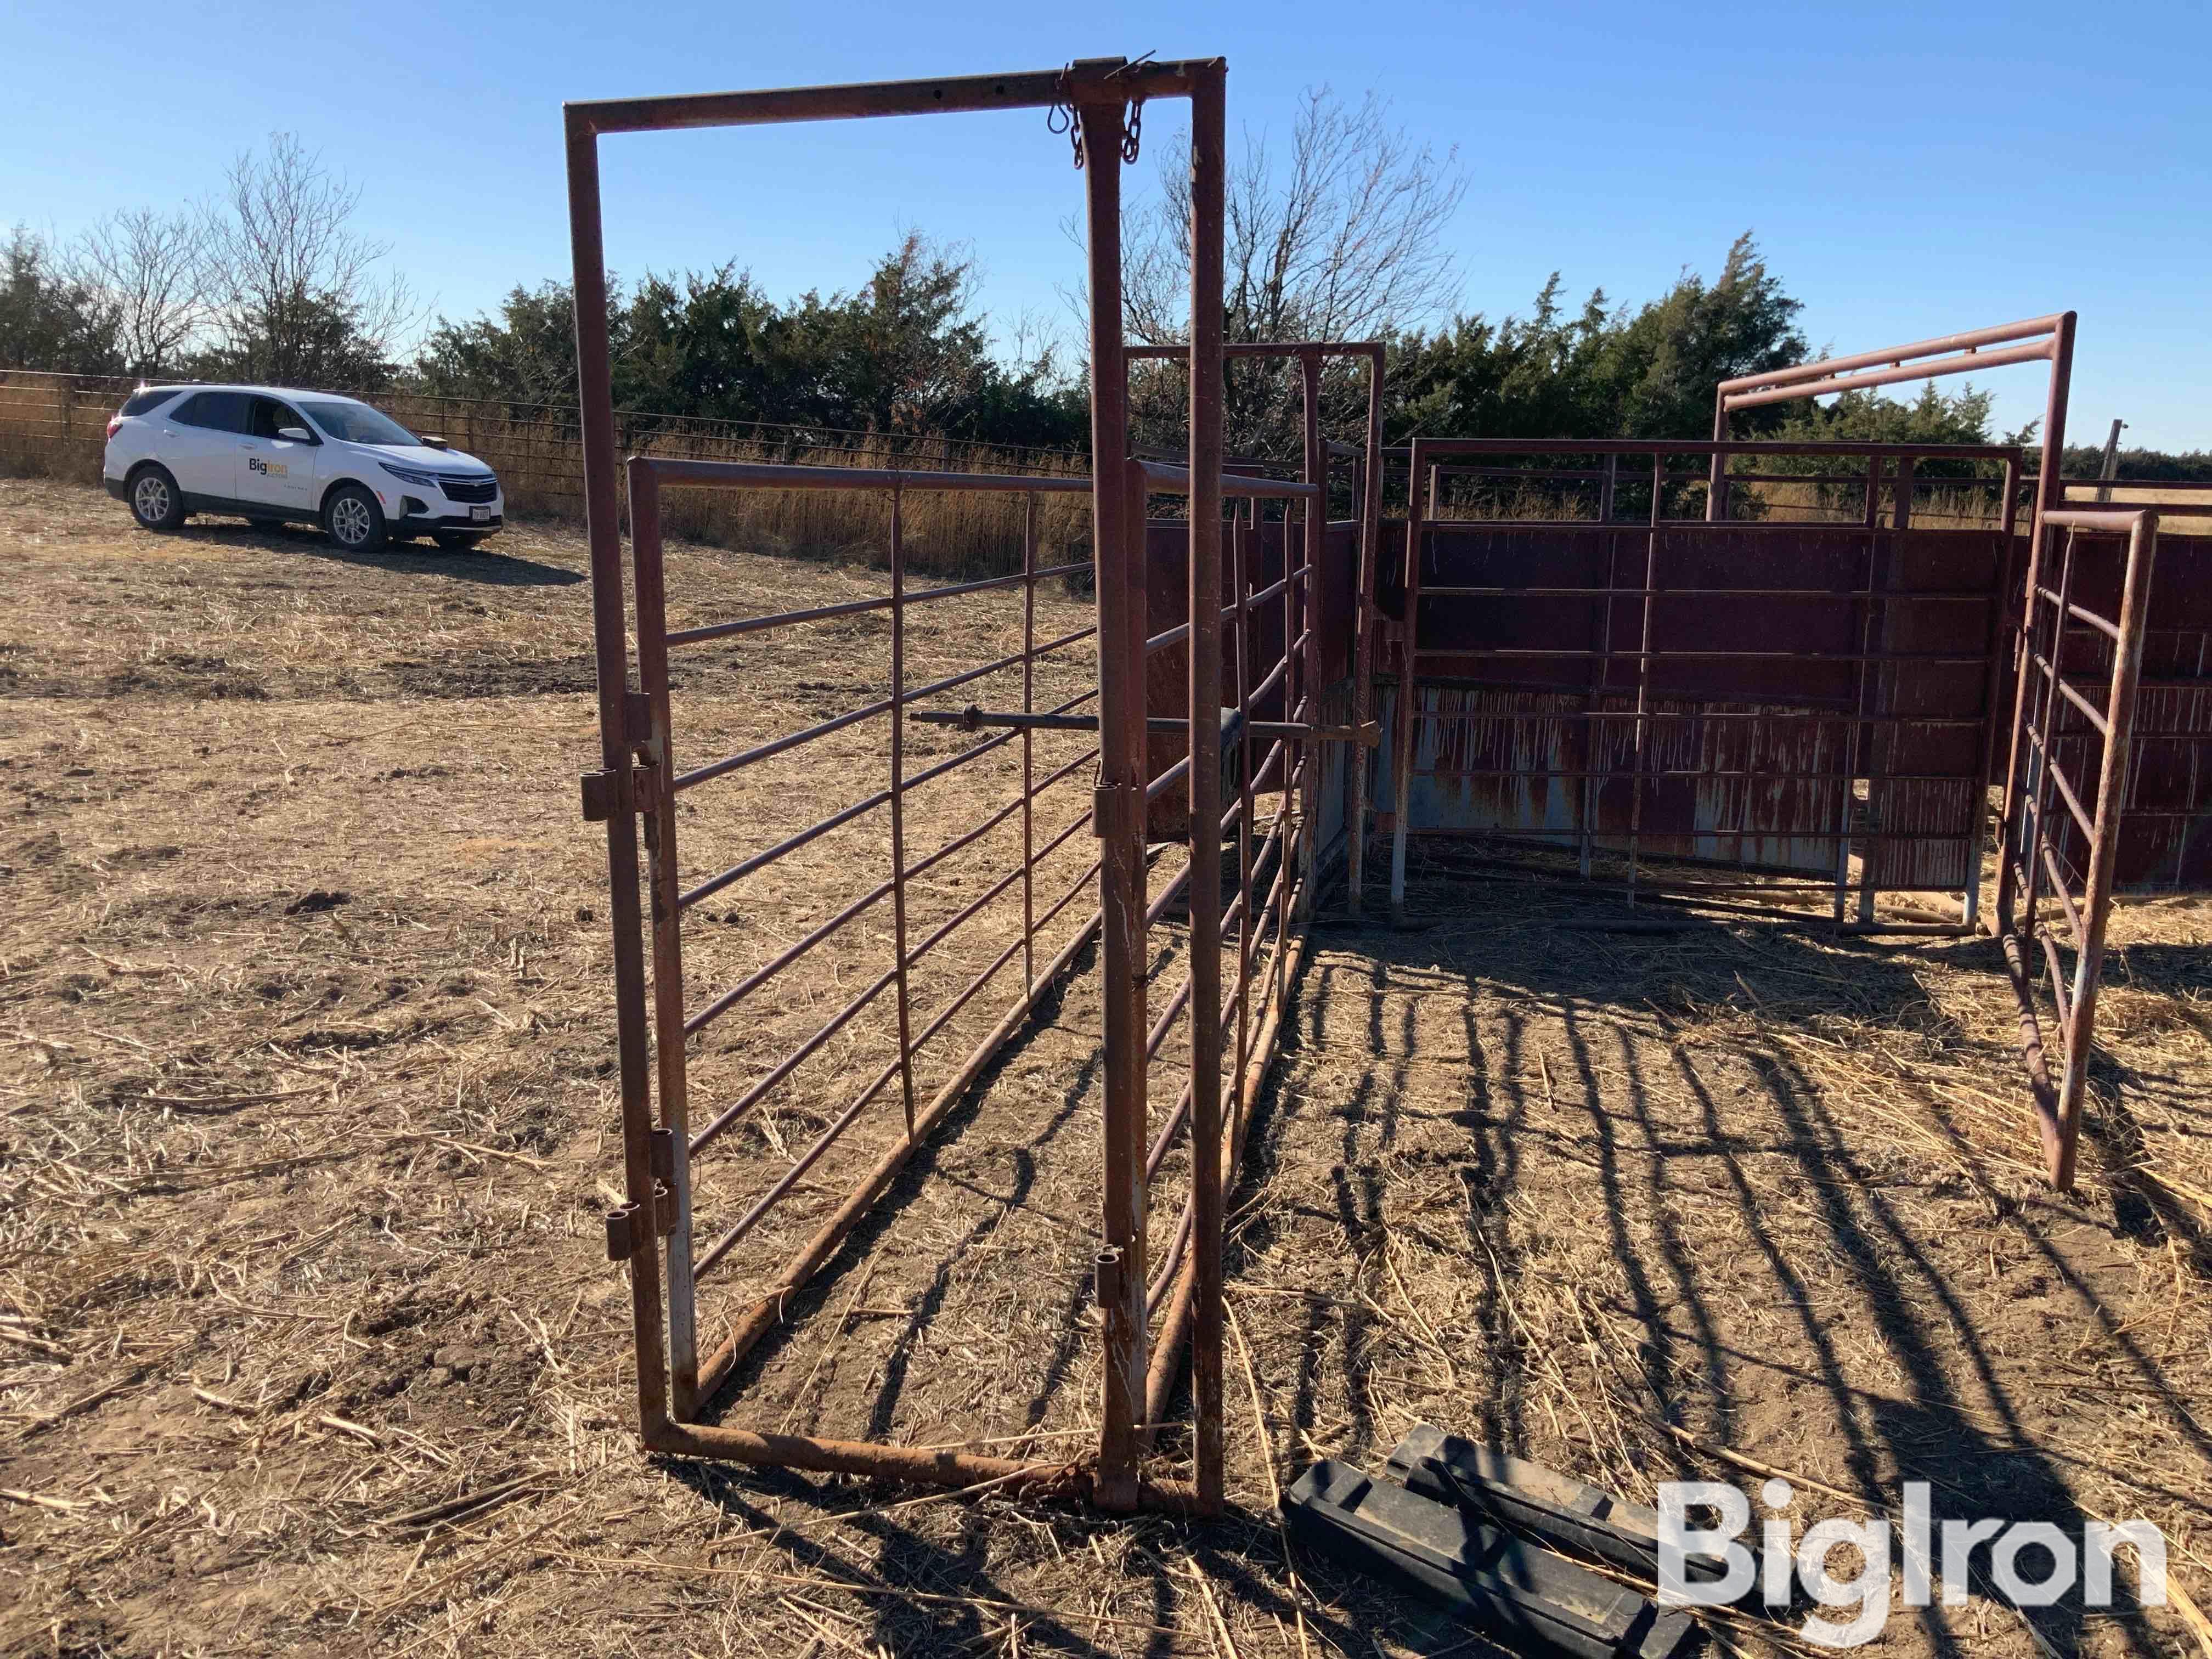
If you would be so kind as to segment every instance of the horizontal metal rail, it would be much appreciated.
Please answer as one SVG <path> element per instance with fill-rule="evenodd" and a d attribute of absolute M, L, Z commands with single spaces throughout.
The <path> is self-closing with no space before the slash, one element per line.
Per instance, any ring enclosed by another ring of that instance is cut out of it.
<path fill-rule="evenodd" d="M 1781 391 L 1794 387 L 1793 397 L 1817 396 L 1863 386 L 1993 367 L 2010 362 L 2050 358 L 2055 348 L 2054 337 L 2068 314 L 2051 314 L 1856 354 L 1790 366 L 1722 380 L 1716 390 L 1724 407 L 1731 410 L 1778 400 Z M 2010 351 L 1989 351 L 1989 346 L 2006 347 L 2021 341 L 2036 341 L 2033 346 L 2013 346 Z M 1856 372 L 1871 369 L 1889 379 L 1875 380 Z M 1914 362 L 1931 358 L 1953 360 L 1940 364 Z M 1823 388 L 1817 392 L 1805 389 L 1815 384 Z"/>
<path fill-rule="evenodd" d="M 957 711 L 924 711 L 908 717 L 915 722 L 952 726 L 966 732 L 1001 726 L 1020 730 L 1097 731 L 1099 720 L 1094 715 L 985 710 L 974 704 Z M 1241 731 L 1264 737 L 1284 737 L 1310 741 L 1342 741 L 1373 746 L 1379 741 L 1379 727 L 1373 722 L 1360 727 L 1282 721 L 1236 720 L 1224 723 L 1223 739 L 1225 745 Z M 1188 718 L 1176 716 L 1148 716 L 1148 731 L 1177 734 L 1188 727 Z"/>
<path fill-rule="evenodd" d="M 1632 776 L 1651 781 L 1852 782 L 1863 775 L 1845 771 L 1813 772 L 1677 769 L 1647 769 L 1635 773 L 1624 769 L 1571 769 L 1536 767 L 1490 768 L 1466 767 L 1416 767 L 1413 775 L 1442 778 L 1477 777 L 1528 777 L 1568 781 L 1616 779 L 1626 781 Z M 1883 772 L 1877 781 L 1881 783 L 1948 783 L 1966 787 L 1983 787 L 1979 781 L 1954 774 L 1918 774 Z"/>
<path fill-rule="evenodd" d="M 832 814 L 769 848 L 738 862 L 679 896 L 678 908 L 689 909 L 704 899 L 817 838 L 889 802 L 892 793 L 887 787 Z M 1018 733 L 1009 731 L 996 735 L 905 780 L 903 787 L 909 791 L 1010 743 Z M 1063 708 L 1071 708 L 1096 695 L 1095 689 L 1070 700 Z"/>
<path fill-rule="evenodd" d="M 1415 653 L 1419 657 L 1496 657 L 1511 659 L 1715 660 L 1779 660 L 1858 664 L 1884 662 L 1909 662 L 1978 665 L 1987 662 L 1987 653 L 1822 652 L 1784 648 L 1743 649 L 1663 648 L 1643 650 L 1561 647 L 1508 647 L 1462 644 L 1423 647 Z"/>
<path fill-rule="evenodd" d="M 1987 590 L 1940 591 L 1729 587 L 1661 589 L 1620 586 L 1502 586 L 1424 584 L 1419 593 L 1424 599 L 1443 598 L 1527 598 L 1533 599 L 1694 600 L 1745 598 L 1856 601 L 1874 599 L 1891 603 L 1925 601 L 1996 603 L 1998 598 Z M 1620 528 L 1644 533 L 1646 526 L 1623 525 Z"/>
<path fill-rule="evenodd" d="M 737 636 L 789 626 L 794 626 L 891 609 L 894 600 L 888 595 L 671 631 L 665 642 L 672 647 Z M 1091 570 L 1088 562 L 1051 567 L 1031 574 L 1024 573 L 903 592 L 898 603 L 909 605 L 1006 588 Z"/>
<path fill-rule="evenodd" d="M 1297 481 L 1268 479 L 1236 474 L 1223 474 L 1219 481 L 1223 495 L 1241 499 L 1320 498 L 1323 493 L 1321 485 Z M 1152 491 L 1172 494 L 1188 494 L 1191 480 L 1188 469 L 1141 460 L 1134 464 Z"/>
<path fill-rule="evenodd" d="M 2039 653 L 2030 652 L 2030 659 L 2034 665 L 2054 686 L 2057 691 L 2087 719 L 2093 727 L 2101 735 L 2110 735 L 2106 716 L 2084 697 Z"/>
<path fill-rule="evenodd" d="M 1575 720 L 1747 720 L 1790 723 L 1832 722 L 1871 726 L 1903 725 L 1937 728 L 1979 728 L 1983 723 L 1978 718 L 1926 715 L 1864 715 L 1847 711 L 1808 710 L 1792 704 L 1765 709 L 1514 709 L 1442 711 L 1424 717 L 1437 720 L 1520 723 Z M 1478 682 L 1474 689 L 1528 692 L 1548 696 L 1583 695 L 1550 687 Z M 1449 687 L 1474 677 L 1456 677 L 1428 682 Z"/>
<path fill-rule="evenodd" d="M 888 1060 L 876 1076 L 756 1203 L 698 1256 L 694 1270 L 695 1279 L 702 1278 L 738 1244 L 819 1160 L 866 1108 L 899 1073 L 902 1059 L 920 1051 L 1002 969 L 1020 954 L 1024 940 L 1017 937 L 907 1045 L 906 1054 Z M 1083 891 L 1098 872 L 1096 860 L 1037 920 L 1039 927 L 1048 924 Z"/>
<path fill-rule="evenodd" d="M 1822 441 L 1462 438 L 1422 438 L 1418 442 L 1428 459 L 1462 454 L 1655 456 L 1762 454 L 1814 457 L 1922 458 L 1941 459 L 1996 460 L 2021 455 L 2019 446 L 1874 441 Z M 1412 451 L 1404 446 L 1383 452 L 1395 458 L 1410 458 Z M 1640 481 L 1624 477 L 1624 485 Z"/>
<path fill-rule="evenodd" d="M 1093 483 L 1089 477 L 901 470 L 664 458 L 647 454 L 633 458 L 632 465 L 648 470 L 662 485 L 738 489 L 824 490 L 886 489 L 932 492 L 1091 495 Z"/>
<path fill-rule="evenodd" d="M 1014 653 L 981 665 L 880 700 L 759 745 L 752 749 L 676 775 L 672 787 L 680 792 L 720 778 L 892 710 L 935 696 L 991 674 L 1034 661 L 1091 636 L 1096 629 L 1082 629 L 1026 651 Z"/>
<path fill-rule="evenodd" d="M 1062 70 L 894 82 L 568 102 L 563 112 L 592 134 L 974 112 L 998 109 L 1047 109 L 1080 102 L 1188 96 L 1207 74 L 1218 74 L 1218 60 L 1178 61 L 1102 59 L 1080 61 Z"/>

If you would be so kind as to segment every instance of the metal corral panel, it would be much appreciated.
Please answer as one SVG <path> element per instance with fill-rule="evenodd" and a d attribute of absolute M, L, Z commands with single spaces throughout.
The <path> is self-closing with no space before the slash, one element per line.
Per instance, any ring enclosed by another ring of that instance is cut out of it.
<path fill-rule="evenodd" d="M 2123 820 L 2118 845 L 2117 890 L 2137 893 L 2212 890 L 2212 770 L 2206 750 L 2212 746 L 2212 537 L 2160 534 L 2152 584 Z M 2107 617 L 2118 614 L 2125 539 L 2083 533 L 2077 543 L 2075 600 L 2085 608 Z M 2085 810 L 2094 814 L 2101 740 L 2079 710 L 2062 701 L 2055 751 L 2068 778 L 2080 781 Z M 2076 626 L 2067 633 L 2062 663 L 2066 677 L 2094 684 L 2110 680 L 2112 647 L 2111 638 L 2089 626 Z M 2087 860 L 2087 840 L 2066 813 L 2051 815 L 2061 864 L 2075 881 L 2084 877 Z"/>
<path fill-rule="evenodd" d="M 1658 528 L 1567 523 L 1505 526 L 1445 522 L 1425 531 L 1419 624 L 1421 708 L 1408 810 L 1414 830 L 1467 830 L 1624 849 L 1633 835 L 1638 856 L 1691 859 L 1791 873 L 1836 873 L 1846 837 L 1863 860 L 1860 880 L 1882 890 L 1958 890 L 1976 866 L 1984 811 L 1984 767 L 1999 688 L 1990 669 L 2007 550 L 1997 531 L 1886 530 L 1835 525 L 1668 524 Z M 1401 580 L 1385 586 L 1384 610 L 1405 610 Z"/>
<path fill-rule="evenodd" d="M 1424 683 L 1409 805 L 1414 830 L 1508 835 L 1576 848 L 1588 812 L 1590 833 L 1600 849 L 1623 850 L 1634 833 L 1642 856 L 1694 860 L 1795 873 L 1832 874 L 1836 862 L 1836 832 L 1848 825 L 1848 797 L 1838 777 L 1845 728 L 1837 722 L 1715 718 L 1760 712 L 1748 705 L 1677 699 L 1655 699 L 1650 708 L 1640 826 L 1633 806 L 1637 787 L 1633 718 L 1583 720 L 1584 697 Z M 1589 705 L 1608 715 L 1633 716 L 1635 699 L 1607 696 Z M 1390 747 L 1382 748 L 1376 799 L 1391 799 Z M 1389 685 L 1379 694 L 1386 729 L 1395 718 L 1397 688 Z M 1583 750 L 1584 726 L 1595 727 L 1587 753 Z"/>
<path fill-rule="evenodd" d="M 1319 673 L 1325 722 L 1349 719 L 1354 611 L 1357 599 L 1358 524 L 1350 521 L 1328 524 L 1321 540 L 1314 624 L 1319 646 Z M 1184 520 L 1153 520 L 1147 526 L 1146 633 L 1155 636 L 1180 626 L 1188 617 L 1188 526 Z M 1188 668 L 1187 648 L 1179 641 L 1152 650 L 1146 662 L 1147 714 L 1182 716 L 1187 714 Z M 1285 641 L 1284 609 L 1278 599 L 1255 609 L 1245 662 L 1246 684 L 1262 684 L 1282 660 Z M 1285 525 L 1269 521 L 1244 532 L 1249 586 L 1256 592 L 1273 585 L 1283 574 Z M 1179 783 L 1162 792 L 1151 805 L 1149 830 L 1155 839 L 1178 840 L 1188 836 L 1187 791 Z M 1186 740 L 1174 732 L 1155 732 L 1149 737 L 1148 774 L 1157 776 L 1169 769 L 1185 752 Z M 1331 789 L 1343 790 L 1341 744 L 1321 744 L 1321 803 L 1326 817 Z M 1224 622 L 1223 702 L 1233 701 L 1235 684 L 1235 622 Z M 1255 702 L 1254 719 L 1277 721 L 1286 718 L 1280 690 Z M 1232 562 L 1225 544 L 1223 562 L 1223 604 L 1233 601 Z M 1341 687 L 1344 694 L 1332 702 L 1328 693 Z M 1337 802 L 1337 826 L 1341 829 L 1341 801 Z"/>

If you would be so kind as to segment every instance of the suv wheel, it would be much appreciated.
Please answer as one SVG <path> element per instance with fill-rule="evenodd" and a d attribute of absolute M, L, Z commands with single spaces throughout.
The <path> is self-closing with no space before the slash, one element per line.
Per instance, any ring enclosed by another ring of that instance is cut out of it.
<path fill-rule="evenodd" d="M 324 526 L 331 538 L 348 552 L 373 552 L 380 550 L 387 540 L 384 514 L 374 495 L 362 485 L 349 483 L 334 491 L 324 507 Z"/>
<path fill-rule="evenodd" d="M 183 526 L 186 514 L 182 494 L 171 473 L 159 465 L 147 465 L 131 476 L 126 495 L 133 514 L 140 527 L 159 533 L 173 532 Z"/>

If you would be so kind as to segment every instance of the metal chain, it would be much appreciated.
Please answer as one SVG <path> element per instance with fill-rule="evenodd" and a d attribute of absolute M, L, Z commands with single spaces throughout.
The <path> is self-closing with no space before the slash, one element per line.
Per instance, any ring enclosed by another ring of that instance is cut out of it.
<path fill-rule="evenodd" d="M 1087 151 L 1079 106 L 1068 94 L 1069 75 L 1073 64 L 1062 71 L 1055 88 L 1055 101 L 1048 108 L 1047 130 L 1055 137 L 1065 133 L 1071 140 L 1073 167 L 1080 171 L 1086 166 Z M 1121 161 L 1132 165 L 1138 160 L 1140 149 L 1143 99 L 1139 97 L 1128 101 L 1120 149 Z M 1148 52 L 1139 64 L 1152 57 Z"/>
<path fill-rule="evenodd" d="M 1085 155 L 1079 107 L 1066 98 L 1067 71 L 1064 69 L 1055 88 L 1055 100 L 1048 111 L 1048 131 L 1055 136 L 1065 133 L 1070 137 L 1073 167 L 1079 171 L 1085 167 Z"/>

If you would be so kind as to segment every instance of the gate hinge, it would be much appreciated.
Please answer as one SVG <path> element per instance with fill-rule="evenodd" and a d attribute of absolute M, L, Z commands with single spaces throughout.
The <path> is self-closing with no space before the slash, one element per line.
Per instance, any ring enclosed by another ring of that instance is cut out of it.
<path fill-rule="evenodd" d="M 617 1262 L 629 1261 L 644 1248 L 654 1231 L 665 1237 L 675 1232 L 678 1210 L 672 1189 L 665 1182 L 656 1182 L 650 1231 L 641 1205 L 628 1201 L 605 1212 L 608 1260 Z"/>
<path fill-rule="evenodd" d="M 1091 817 L 1092 836 L 1103 840 L 1130 833 L 1134 821 L 1130 804 L 1134 791 L 1128 786 L 1113 782 L 1094 781 Z"/>
<path fill-rule="evenodd" d="M 605 822 L 614 817 L 617 809 L 616 774 L 606 770 L 597 770 L 581 775 L 580 779 L 583 818 L 587 822 Z M 631 769 L 633 811 L 645 811 L 652 795 L 653 768 L 639 765 Z"/>

